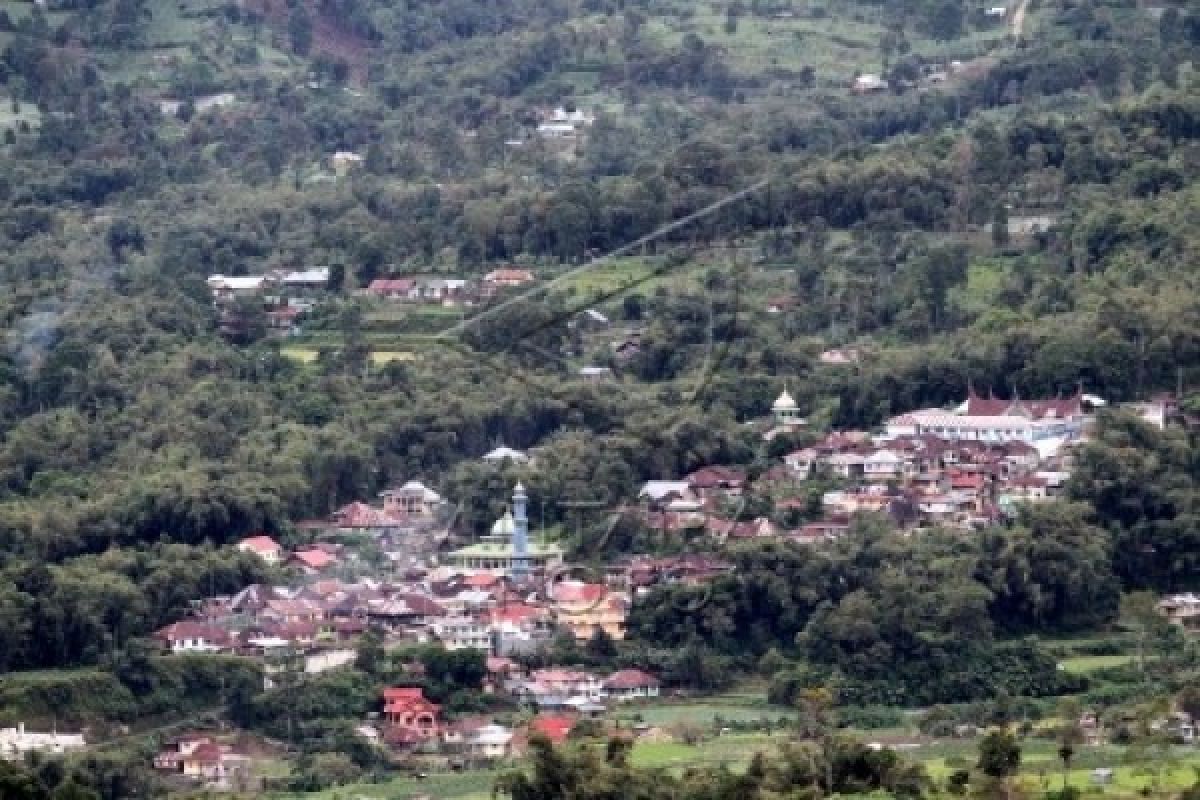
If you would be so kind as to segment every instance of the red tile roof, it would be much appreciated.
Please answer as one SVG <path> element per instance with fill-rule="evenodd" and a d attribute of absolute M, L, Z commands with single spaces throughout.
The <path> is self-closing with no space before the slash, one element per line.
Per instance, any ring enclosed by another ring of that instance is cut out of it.
<path fill-rule="evenodd" d="M 373 293 L 386 293 L 397 292 L 406 293 L 410 291 L 415 287 L 416 283 L 415 279 L 409 278 L 402 278 L 398 279 L 377 279 L 372 281 L 368 287 L 368 292 Z"/>
<path fill-rule="evenodd" d="M 335 562 L 335 558 L 331 555 L 321 550 L 312 549 L 308 550 L 298 551 L 292 554 L 292 558 L 307 567 L 316 570 L 327 568 Z"/>
<path fill-rule="evenodd" d="M 615 672 L 606 679 L 603 685 L 607 689 L 627 690 L 641 688 L 656 688 L 661 684 L 655 676 L 637 669 L 626 669 Z"/>
<path fill-rule="evenodd" d="M 576 721 L 573 716 L 544 714 L 536 716 L 529 724 L 529 728 L 532 733 L 540 734 L 556 744 L 561 744 L 567 740 L 568 736 Z"/>
<path fill-rule="evenodd" d="M 246 538 L 239 543 L 238 547 L 249 550 L 257 554 L 277 553 L 282 551 L 282 547 L 271 537 L 264 535 L 257 535 Z"/>

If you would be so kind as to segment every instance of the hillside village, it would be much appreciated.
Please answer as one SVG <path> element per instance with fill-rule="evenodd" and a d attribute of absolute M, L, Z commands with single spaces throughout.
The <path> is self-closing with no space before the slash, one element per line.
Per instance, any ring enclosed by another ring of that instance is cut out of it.
<path fill-rule="evenodd" d="M 1072 453 L 1087 441 L 1100 398 L 1082 393 L 1043 400 L 999 399 L 972 391 L 956 408 L 917 410 L 890 418 L 878 432 L 840 431 L 809 435 L 812 444 L 785 454 L 753 479 L 745 466 L 711 465 L 679 478 L 648 481 L 634 504 L 609 510 L 663 534 L 694 542 L 680 555 L 628 554 L 604 564 L 570 564 L 566 549 L 545 531 L 531 530 L 524 486 L 514 486 L 509 507 L 482 539 L 463 544 L 452 501 L 417 479 L 347 505 L 321 520 L 297 520 L 291 549 L 265 533 L 247 537 L 235 545 L 287 579 L 204 599 L 191 615 L 153 633 L 162 651 L 177 656 L 238 655 L 261 663 L 265 688 L 280 687 L 354 664 L 365 637 L 375 637 L 386 650 L 431 645 L 448 651 L 480 653 L 482 695 L 527 711 L 518 724 L 501 725 L 490 715 L 448 713 L 422 693 L 426 670 L 418 660 L 403 666 L 410 685 L 389 686 L 378 697 L 379 712 L 363 717 L 356 732 L 398 760 L 434 757 L 476 766 L 507 761 L 521 753 L 535 733 L 560 743 L 579 725 L 604 724 L 614 710 L 680 692 L 654 673 L 635 668 L 601 670 L 569 662 L 537 667 L 561 635 L 585 649 L 625 638 L 627 611 L 641 597 L 662 586 L 703 586 L 735 570 L 722 551 L 738 541 L 774 539 L 824 547 L 847 535 L 857 519 L 882 518 L 898 531 L 919 536 L 922 530 L 959 530 L 965 535 L 1009 519 L 1023 505 L 1058 498 L 1072 468 Z M 230 789 L 257 758 L 213 732 L 176 736 L 153 764 L 163 774 Z M 786 388 L 758 424 L 764 442 L 805 431 L 807 424 Z M 1189 631 L 1200 617 L 1200 600 L 1183 594 L 1160 599 L 1159 613 Z M 1183 422 L 1171 396 L 1130 405 L 1129 410 L 1158 427 Z M 500 446 L 481 456 L 482 461 L 518 467 L 535 463 L 539 454 Z M 1167 721 L 1182 742 L 1194 740 L 1190 718 L 1176 715 Z M 1093 745 L 1106 740 L 1093 713 L 1082 721 Z M 21 748 L 84 746 L 81 737 L 64 744 L 50 736 Z M 745 513 L 749 497 L 766 499 L 760 516 Z M 668 735 L 644 725 L 629 731 L 636 736 Z"/>

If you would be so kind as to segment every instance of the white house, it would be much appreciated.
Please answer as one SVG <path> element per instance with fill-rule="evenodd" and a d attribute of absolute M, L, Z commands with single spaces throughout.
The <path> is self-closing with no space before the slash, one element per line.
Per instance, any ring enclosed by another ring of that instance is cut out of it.
<path fill-rule="evenodd" d="M 494 463 L 501 463 L 505 461 L 510 461 L 514 463 L 525 463 L 529 461 L 529 457 L 523 452 L 506 446 L 500 445 L 482 456 L 482 460 Z"/>
<path fill-rule="evenodd" d="M 819 452 L 812 448 L 804 448 L 785 455 L 783 459 L 785 464 L 802 479 L 807 478 L 819 462 L 820 456 Z"/>
<path fill-rule="evenodd" d="M 613 673 L 603 683 L 603 691 L 607 697 L 620 701 L 635 699 L 658 697 L 660 689 L 660 682 L 656 677 L 640 670 L 632 669 L 625 669 Z"/>
<path fill-rule="evenodd" d="M 864 477 L 868 480 L 889 480 L 901 476 L 905 469 L 906 459 L 897 452 L 887 449 L 882 449 L 869 454 L 862 462 Z"/>
<path fill-rule="evenodd" d="M 491 647 L 491 636 L 490 627 L 480 619 L 464 616 L 447 617 L 436 620 L 431 626 L 433 632 L 447 650 L 477 649 L 489 652 Z"/>
<path fill-rule="evenodd" d="M 61 754 L 66 752 L 86 748 L 83 734 L 70 734 L 57 732 L 41 733 L 26 731 L 24 723 L 20 723 L 16 728 L 0 728 L 0 758 L 8 760 L 19 760 L 28 752 L 36 751 L 54 754 Z"/>
<path fill-rule="evenodd" d="M 194 620 L 184 620 L 172 624 L 156 632 L 153 636 L 173 653 L 215 653 L 230 649 L 232 645 L 231 635 L 225 630 L 212 624 Z"/>
<path fill-rule="evenodd" d="M 493 760 L 506 758 L 510 754 L 513 737 L 512 731 L 498 724 L 489 724 L 483 726 L 466 736 L 464 743 L 464 749 L 469 757 L 477 759 Z"/>
<path fill-rule="evenodd" d="M 254 554 L 267 565 L 276 565 L 282 562 L 284 552 L 282 546 L 271 537 L 264 535 L 258 535 L 242 540 L 236 547 L 239 552 Z"/>

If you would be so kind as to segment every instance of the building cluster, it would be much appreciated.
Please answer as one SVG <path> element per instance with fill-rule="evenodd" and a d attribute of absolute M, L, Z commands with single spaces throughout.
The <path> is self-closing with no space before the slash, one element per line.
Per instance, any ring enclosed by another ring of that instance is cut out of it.
<path fill-rule="evenodd" d="M 473 306 L 491 299 L 504 291 L 532 283 L 536 279 L 532 271 L 520 268 L 505 268 L 491 271 L 478 280 L 465 278 L 450 278 L 442 276 L 396 276 L 372 280 L 364 291 L 365 295 L 393 302 L 434 305 L 448 307 Z"/>
<path fill-rule="evenodd" d="M 940 527 L 977 529 L 1010 517 L 1018 504 L 1052 499 L 1064 492 L 1074 449 L 1085 439 L 1092 405 L 1104 402 L 1078 392 L 1070 396 L 1038 401 L 984 397 L 972 391 L 957 408 L 920 410 L 892 417 L 879 432 L 833 431 L 783 456 L 782 463 L 751 481 L 740 467 L 709 466 L 678 480 L 647 481 L 640 493 L 646 525 L 663 530 L 703 528 L 717 540 L 778 536 L 809 542 L 828 540 L 849 530 L 853 514 L 881 514 L 901 529 Z M 805 433 L 807 422 L 786 389 L 774 403 L 765 438 Z M 758 516 L 748 517 L 743 499 L 747 494 L 770 504 Z M 811 487 L 821 485 L 819 509 L 813 506 Z M 1139 408 L 1144 417 L 1155 413 Z"/>
<path fill-rule="evenodd" d="M 613 704 L 659 697 L 661 684 L 652 674 L 632 669 L 619 670 L 603 676 L 587 670 L 556 668 L 525 670 L 508 658 L 490 657 L 487 662 L 489 692 L 506 694 L 524 707 L 534 709 L 536 713 L 527 723 L 516 728 L 503 726 L 486 717 L 472 716 L 449 721 L 443 715 L 441 707 L 427 698 L 421 687 L 394 687 L 383 690 L 382 710 L 377 719 L 358 730 L 367 738 L 383 744 L 396 753 L 424 752 L 441 754 L 474 762 L 492 762 L 516 755 L 533 735 L 542 735 L 561 743 L 580 719 L 600 719 Z"/>
<path fill-rule="evenodd" d="M 228 276 L 220 274 L 208 276 L 207 285 L 220 315 L 221 330 L 228 335 L 236 335 L 246 326 L 246 318 L 238 304 L 248 301 L 260 302 L 266 315 L 268 328 L 276 332 L 289 332 L 294 330 L 299 316 L 312 309 L 328 291 L 331 271 L 329 267 L 315 267 L 301 270 L 275 270 L 259 275 Z"/>

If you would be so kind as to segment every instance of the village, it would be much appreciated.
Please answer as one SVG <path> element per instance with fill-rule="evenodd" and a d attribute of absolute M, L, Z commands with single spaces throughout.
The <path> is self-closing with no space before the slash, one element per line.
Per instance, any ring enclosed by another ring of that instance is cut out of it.
<path fill-rule="evenodd" d="M 1013 517 L 1022 505 L 1059 497 L 1071 472 L 1072 452 L 1087 440 L 1094 413 L 1106 401 L 1082 392 L 1043 400 L 998 399 L 972 390 L 956 408 L 916 410 L 888 419 L 880 430 L 813 433 L 785 388 L 767 418 L 755 421 L 765 445 L 782 436 L 806 435 L 811 444 L 788 452 L 755 477 L 742 465 L 710 465 L 685 476 L 645 482 L 635 501 L 609 510 L 667 536 L 687 537 L 695 544 L 679 555 L 630 554 L 601 565 L 571 563 L 567 547 L 548 531 L 531 529 L 525 486 L 514 485 L 507 509 L 481 538 L 463 542 L 453 500 L 416 479 L 340 508 L 324 519 L 296 521 L 289 549 L 264 532 L 237 543 L 280 579 L 198 602 L 192 614 L 153 634 L 165 653 L 181 655 L 229 654 L 252 658 L 262 665 L 264 688 L 287 685 L 354 663 L 365 636 L 376 637 L 386 651 L 416 645 L 482 653 L 485 674 L 479 691 L 511 711 L 501 714 L 449 713 L 425 694 L 420 662 L 404 667 L 409 681 L 383 689 L 377 711 L 362 719 L 356 733 L 399 763 L 485 766 L 515 758 L 537 734 L 562 743 L 573 731 L 609 728 L 634 737 L 670 737 L 668 730 L 614 721 L 614 710 L 670 701 L 677 692 L 648 670 L 629 667 L 601 670 L 574 663 L 546 663 L 545 652 L 565 636 L 582 647 L 625 639 L 627 613 L 638 598 L 663 585 L 701 586 L 735 572 L 727 548 L 740 541 L 772 538 L 820 548 L 850 533 L 857 519 L 883 519 L 900 536 L 935 528 L 967 534 Z M 253 754 L 213 732 L 195 731 L 172 737 L 153 763 L 162 774 L 224 788 L 234 786 Z M 11 752 L 76 749 L 86 746 L 79 735 L 26 734 L 23 729 L 9 732 Z M 1173 595 L 1159 601 L 1160 614 L 1188 630 L 1200 619 L 1200 600 L 1193 595 Z M 1127 408 L 1160 428 L 1180 415 L 1171 397 L 1163 396 Z M 538 454 L 500 445 L 479 457 L 484 463 L 521 467 L 536 462 Z M 1191 719 L 1163 718 L 1184 742 L 1196 737 Z M 747 513 L 749 497 L 766 499 L 755 503 L 756 514 Z"/>

